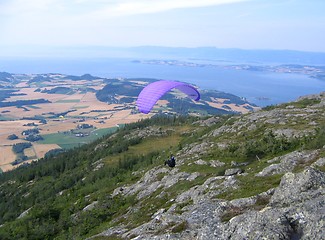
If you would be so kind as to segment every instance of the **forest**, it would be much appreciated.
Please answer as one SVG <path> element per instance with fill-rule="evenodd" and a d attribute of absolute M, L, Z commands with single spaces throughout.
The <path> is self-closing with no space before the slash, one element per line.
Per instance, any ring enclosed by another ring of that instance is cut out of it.
<path fill-rule="evenodd" d="M 48 100 L 42 99 L 35 99 L 31 100 L 20 100 L 8 102 L 0 102 L 0 107 L 5 107 L 16 106 L 20 107 L 21 106 L 31 105 L 45 103 L 52 103 Z"/>

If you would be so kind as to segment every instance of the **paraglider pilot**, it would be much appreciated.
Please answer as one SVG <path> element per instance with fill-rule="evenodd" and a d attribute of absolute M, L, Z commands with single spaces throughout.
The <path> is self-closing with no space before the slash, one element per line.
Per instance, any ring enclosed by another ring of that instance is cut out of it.
<path fill-rule="evenodd" d="M 174 158 L 173 154 L 171 154 L 170 159 L 169 159 L 165 161 L 165 165 L 167 165 L 172 168 L 175 167 L 176 163 L 175 160 L 175 156 Z"/>
<path fill-rule="evenodd" d="M 188 97 L 197 102 L 200 98 L 200 94 L 196 88 L 191 85 L 184 83 L 176 81 L 164 80 L 160 80 L 162 81 L 157 81 L 149 84 L 143 89 L 142 90 L 138 96 L 136 103 L 138 108 L 140 112 L 146 114 L 150 113 L 150 112 L 158 100 L 165 94 L 175 88 L 186 94 Z"/>

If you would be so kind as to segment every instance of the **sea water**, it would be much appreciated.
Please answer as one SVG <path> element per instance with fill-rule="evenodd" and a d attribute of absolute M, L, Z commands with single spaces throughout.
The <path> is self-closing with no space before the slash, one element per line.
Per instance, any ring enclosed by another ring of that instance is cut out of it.
<path fill-rule="evenodd" d="M 0 60 L 0 71 L 4 71 L 12 73 L 24 73 L 28 74 L 45 73 L 59 73 L 73 75 L 81 75 L 87 73 L 98 77 L 115 78 L 151 78 L 183 81 L 194 84 L 200 89 L 216 90 L 234 94 L 260 106 L 273 105 L 294 100 L 303 95 L 318 93 L 325 90 L 325 81 L 313 78 L 302 74 L 280 73 L 261 71 L 238 70 L 234 69 L 227 69 L 223 66 L 211 66 L 197 67 L 176 65 L 150 64 L 143 62 L 133 61 L 140 59 L 110 58 L 103 59 L 25 59 L 12 59 Z"/>

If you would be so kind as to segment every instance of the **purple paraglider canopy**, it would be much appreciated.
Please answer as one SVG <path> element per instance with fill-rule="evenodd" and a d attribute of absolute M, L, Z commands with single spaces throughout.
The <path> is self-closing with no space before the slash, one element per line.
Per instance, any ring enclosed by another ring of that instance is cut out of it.
<path fill-rule="evenodd" d="M 149 113 L 157 101 L 167 92 L 174 88 L 178 89 L 184 93 L 189 97 L 194 100 L 197 101 L 200 99 L 200 95 L 198 91 L 192 86 L 188 84 L 180 82 L 167 80 L 163 80 L 155 82 L 154 82 L 145 87 L 140 93 L 137 100 L 137 105 L 140 112 L 147 114 Z"/>

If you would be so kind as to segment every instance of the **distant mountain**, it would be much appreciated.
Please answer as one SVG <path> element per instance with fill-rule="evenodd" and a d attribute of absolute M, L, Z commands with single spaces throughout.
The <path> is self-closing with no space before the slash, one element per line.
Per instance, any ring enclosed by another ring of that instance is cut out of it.
<path fill-rule="evenodd" d="M 80 60 L 91 59 L 119 58 L 142 59 L 146 58 L 163 59 L 195 59 L 215 61 L 241 63 L 259 63 L 268 64 L 272 63 L 279 64 L 300 64 L 321 65 L 325 64 L 325 52 L 310 52 L 290 50 L 251 49 L 224 48 L 210 47 L 198 47 L 194 48 L 176 47 L 147 46 L 131 47 L 112 47 L 90 46 L 84 46 L 82 47 L 64 47 L 52 49 L 45 48 L 47 49 L 38 48 L 38 52 L 46 51 L 52 59 L 61 59 L 65 57 L 68 59 L 76 59 Z M 25 61 L 18 58 L 12 63 L 17 65 L 17 61 Z M 7 59 L 2 61 L 8 61 Z"/>
<path fill-rule="evenodd" d="M 15 79 L 12 74 L 5 72 L 0 72 L 0 81 L 6 82 L 10 82 L 14 80 Z"/>
<path fill-rule="evenodd" d="M 48 75 L 36 75 L 36 76 L 32 78 L 32 79 L 28 81 L 29 84 L 33 83 L 37 83 L 47 81 L 51 81 L 52 78 Z"/>
<path fill-rule="evenodd" d="M 72 75 L 68 75 L 63 79 L 75 80 L 73 81 L 86 80 L 92 80 L 101 79 L 103 78 L 93 76 L 89 74 L 83 74 L 85 75 L 77 76 Z"/>
<path fill-rule="evenodd" d="M 275 63 L 308 64 L 325 65 L 325 53 L 317 52 L 307 52 L 288 50 L 257 50 L 231 49 L 226 49 L 211 47 L 185 48 L 179 48 L 144 46 L 146 47 L 141 47 L 129 48 L 128 50 L 136 54 L 140 54 L 143 56 L 152 57 L 154 56 L 164 58 L 162 57 L 179 58 L 188 58 L 204 60 L 209 60 L 230 62 L 261 63 Z"/>
<path fill-rule="evenodd" d="M 289 50 L 250 49 L 252 50 L 231 48 L 201 47 L 194 48 L 174 47 L 146 46 L 141 46 L 139 47 L 131 47 L 127 48 L 117 47 L 85 47 L 75 48 L 74 52 L 78 52 L 78 58 L 114 57 L 121 58 L 137 58 L 141 59 L 145 58 L 164 59 L 189 59 L 208 60 L 213 61 L 243 63 L 241 62 L 250 63 L 259 63 L 268 64 L 272 63 L 277 64 L 300 64 L 321 65 L 325 64 L 325 52 L 309 52 Z M 72 49 L 65 49 L 69 52 Z"/>

